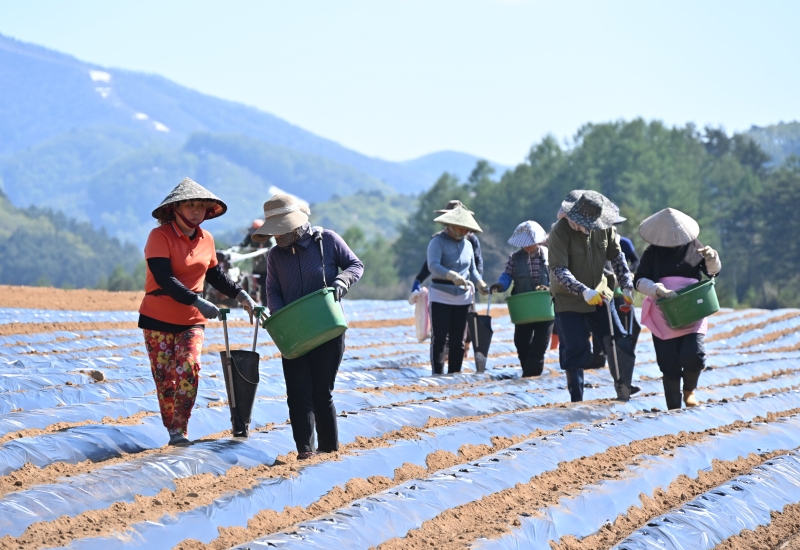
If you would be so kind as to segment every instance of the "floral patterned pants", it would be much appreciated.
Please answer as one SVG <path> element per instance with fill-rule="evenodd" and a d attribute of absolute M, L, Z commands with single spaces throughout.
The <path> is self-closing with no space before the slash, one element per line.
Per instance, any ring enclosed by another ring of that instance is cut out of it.
<path fill-rule="evenodd" d="M 156 387 L 161 414 L 164 425 L 171 433 L 182 433 L 186 436 L 189 419 L 196 399 L 199 380 L 200 365 L 199 361 L 204 339 L 204 329 L 194 328 L 180 333 L 162 332 L 144 329 L 144 338 Z"/>

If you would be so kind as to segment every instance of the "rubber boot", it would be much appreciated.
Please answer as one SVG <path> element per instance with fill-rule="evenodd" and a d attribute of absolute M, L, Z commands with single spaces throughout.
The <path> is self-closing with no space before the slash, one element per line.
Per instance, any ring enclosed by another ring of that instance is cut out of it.
<path fill-rule="evenodd" d="M 571 402 L 579 402 L 583 401 L 583 393 L 584 373 L 583 369 L 565 369 L 568 386 L 568 390 L 570 394 Z"/>
<path fill-rule="evenodd" d="M 673 379 L 665 377 L 663 379 L 664 394 L 665 393 L 667 409 L 669 410 L 681 408 L 681 383 L 679 379 Z"/>
<path fill-rule="evenodd" d="M 683 370 L 683 401 L 687 407 L 693 407 L 699 405 L 695 394 L 695 390 L 697 386 L 700 373 L 699 371 L 693 371 Z"/>

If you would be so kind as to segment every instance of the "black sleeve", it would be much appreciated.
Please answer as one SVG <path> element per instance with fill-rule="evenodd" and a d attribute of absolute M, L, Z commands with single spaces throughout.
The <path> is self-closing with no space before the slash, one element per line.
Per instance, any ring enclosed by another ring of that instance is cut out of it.
<path fill-rule="evenodd" d="M 416 281 L 417 280 L 421 283 L 423 283 L 431 274 L 428 268 L 427 259 L 423 264 L 420 271 L 416 277 Z"/>
<path fill-rule="evenodd" d="M 475 265 L 477 270 L 479 274 L 483 275 L 484 267 L 482 256 L 481 247 L 480 242 L 478 238 L 474 233 L 470 233 L 467 237 L 470 241 L 473 247 Z"/>
<path fill-rule="evenodd" d="M 188 305 L 192 305 L 198 297 L 196 293 L 190 290 L 177 279 L 173 275 L 169 258 L 148 258 L 147 263 L 148 267 L 159 287 L 170 297 L 181 304 Z"/>
<path fill-rule="evenodd" d="M 653 278 L 655 277 L 652 250 L 649 246 L 644 252 L 642 256 L 635 275 L 634 282 L 634 289 L 640 279 L 645 278 L 655 282 L 658 282 Z"/>
<path fill-rule="evenodd" d="M 238 284 L 231 280 L 223 270 L 221 265 L 219 264 L 206 271 L 206 279 L 210 285 L 223 294 L 234 300 L 242 289 Z"/>

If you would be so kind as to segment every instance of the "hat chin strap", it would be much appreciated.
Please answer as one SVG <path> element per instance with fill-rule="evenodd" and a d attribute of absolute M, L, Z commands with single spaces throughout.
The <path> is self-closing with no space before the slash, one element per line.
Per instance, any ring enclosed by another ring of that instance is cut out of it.
<path fill-rule="evenodd" d="M 212 211 L 212 209 L 208 209 L 205 213 L 203 219 L 200 223 L 195 223 L 188 219 L 177 210 L 178 209 L 172 209 L 173 214 L 177 215 L 187 227 L 191 229 L 195 229 L 200 226 L 201 223 L 207 219 L 209 215 Z"/>

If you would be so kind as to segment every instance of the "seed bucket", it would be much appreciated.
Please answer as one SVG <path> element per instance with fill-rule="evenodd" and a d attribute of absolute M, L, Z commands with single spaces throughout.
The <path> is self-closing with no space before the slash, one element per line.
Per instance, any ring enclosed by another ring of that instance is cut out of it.
<path fill-rule="evenodd" d="M 510 296 L 506 300 L 511 320 L 513 324 L 526 324 L 536 322 L 554 320 L 554 309 L 551 294 L 545 290 L 524 293 Z"/>
<path fill-rule="evenodd" d="M 265 320 L 262 326 L 267 330 L 276 346 L 285 358 L 292 359 L 302 356 L 320 345 L 337 337 L 345 332 L 348 326 L 340 303 L 334 300 L 334 288 L 323 288 L 286 306 Z"/>
<path fill-rule="evenodd" d="M 671 328 L 680 328 L 694 323 L 719 311 L 720 307 L 715 290 L 715 283 L 713 279 L 696 283 L 676 291 L 677 296 L 670 299 L 660 299 L 656 302 L 663 313 L 668 323 Z"/>

